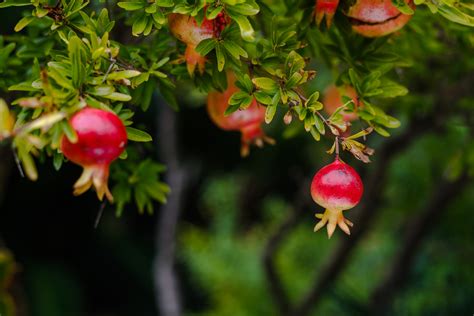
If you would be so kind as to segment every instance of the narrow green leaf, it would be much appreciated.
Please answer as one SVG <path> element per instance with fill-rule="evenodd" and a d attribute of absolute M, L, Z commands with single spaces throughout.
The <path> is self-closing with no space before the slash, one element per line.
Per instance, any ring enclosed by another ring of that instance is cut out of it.
<path fill-rule="evenodd" d="M 202 56 L 205 56 L 215 48 L 217 44 L 216 40 L 213 38 L 208 38 L 210 39 L 205 39 L 201 41 L 198 45 L 195 50 Z"/>
<path fill-rule="evenodd" d="M 74 36 L 69 39 L 68 49 L 69 55 L 69 59 L 71 63 L 72 77 L 72 83 L 75 88 L 80 88 L 85 81 L 86 77 L 87 51 L 85 45 L 79 37 Z"/>
<path fill-rule="evenodd" d="M 256 99 L 258 103 L 266 105 L 268 105 L 272 104 L 272 99 L 269 95 L 262 91 L 257 91 L 253 94 Z"/>
<path fill-rule="evenodd" d="M 238 60 L 240 60 L 240 56 L 242 56 L 245 58 L 249 57 L 248 56 L 247 52 L 241 47 L 234 42 L 230 41 L 223 41 L 222 43 L 225 49 L 230 53 L 232 57 Z"/>
<path fill-rule="evenodd" d="M 272 121 L 276 113 L 277 109 L 277 105 L 269 105 L 266 107 L 265 116 L 265 121 L 268 125 Z"/>
<path fill-rule="evenodd" d="M 152 136 L 147 133 L 143 131 L 130 127 L 126 127 L 127 134 L 127 138 L 132 141 L 139 142 L 148 142 L 152 141 Z"/>
<path fill-rule="evenodd" d="M 16 33 L 20 31 L 29 24 L 36 18 L 32 16 L 25 16 L 27 17 L 23 17 L 16 25 L 14 29 Z"/>
<path fill-rule="evenodd" d="M 313 138 L 317 141 L 319 141 L 321 136 L 321 135 L 315 127 L 314 126 L 310 128 L 310 132 Z"/>
<path fill-rule="evenodd" d="M 252 82 L 256 85 L 257 88 L 267 91 L 272 92 L 276 91 L 278 88 L 278 86 L 276 82 L 272 79 L 265 77 L 259 77 L 257 78 L 253 78 Z"/>
<path fill-rule="evenodd" d="M 103 96 L 105 98 L 116 101 L 122 101 L 126 102 L 131 100 L 133 98 L 129 95 L 117 92 L 113 92 L 113 93 Z"/>
<path fill-rule="evenodd" d="M 216 45 L 216 53 L 218 69 L 219 73 L 220 71 L 221 73 L 224 68 L 225 62 L 225 55 L 220 45 Z"/>
<path fill-rule="evenodd" d="M 229 104 L 229 105 L 226 109 L 224 113 L 224 116 L 228 116 L 240 109 L 240 103 L 235 103 L 237 104 Z"/>
<path fill-rule="evenodd" d="M 147 7 L 147 3 L 143 1 L 128 1 L 126 2 L 118 2 L 117 5 L 122 8 L 128 11 L 133 11 L 145 8 L 146 5 Z"/>

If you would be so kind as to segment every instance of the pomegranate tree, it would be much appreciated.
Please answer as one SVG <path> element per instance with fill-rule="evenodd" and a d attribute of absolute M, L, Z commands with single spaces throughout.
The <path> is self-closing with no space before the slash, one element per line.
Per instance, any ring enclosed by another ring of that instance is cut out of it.
<path fill-rule="evenodd" d="M 77 195 L 81 194 L 88 190 L 91 186 L 95 187 L 99 199 L 102 201 L 104 194 L 109 201 L 113 201 L 113 197 L 108 188 L 109 166 L 123 152 L 127 142 L 127 134 L 124 125 L 118 116 L 114 113 L 98 109 L 90 108 L 84 108 L 75 114 L 70 120 L 70 124 L 77 135 L 77 142 L 72 142 L 67 137 L 63 136 L 61 143 L 61 150 L 65 157 L 84 168 L 83 173 L 74 185 L 74 194 Z"/>
<path fill-rule="evenodd" d="M 393 4 L 391 0 L 357 0 L 353 2 L 349 2 L 348 7 L 343 10 L 344 14 L 348 17 L 354 31 L 366 37 L 377 37 L 384 36 L 399 30 L 411 19 L 412 15 L 403 13 L 395 6 Z M 414 9 L 414 5 L 411 0 L 407 0 L 407 5 Z"/>
<path fill-rule="evenodd" d="M 195 50 L 197 46 L 202 40 L 212 38 L 218 38 L 221 32 L 230 21 L 226 15 L 222 12 L 217 15 L 215 19 L 210 20 L 205 17 L 200 26 L 194 17 L 181 14 L 173 13 L 168 16 L 168 21 L 171 32 L 176 38 L 187 45 L 184 57 L 187 65 L 188 73 L 193 74 L 197 65 L 200 74 L 204 72 L 205 66 L 206 58 L 202 56 Z"/>
<path fill-rule="evenodd" d="M 341 161 L 337 155 L 335 161 L 319 170 L 315 175 L 312 181 L 311 188 L 311 194 L 314 201 L 326 209 L 324 213 L 315 215 L 320 220 L 313 229 L 317 231 L 326 225 L 329 239 L 334 232 L 337 224 L 346 234 L 350 234 L 349 226 L 354 226 L 351 222 L 344 217 L 342 212 L 352 208 L 358 204 L 362 196 L 363 190 L 363 184 L 361 179 L 357 172 L 350 166 L 342 161 Z"/>
<path fill-rule="evenodd" d="M 225 114 L 229 100 L 233 94 L 239 90 L 235 84 L 236 77 L 231 73 L 228 73 L 228 88 L 223 92 L 214 91 L 209 93 L 207 99 L 207 111 L 212 121 L 219 127 L 224 130 L 235 131 L 239 131 L 242 133 L 241 142 L 241 155 L 246 157 L 249 153 L 249 145 L 254 144 L 259 147 L 263 146 L 264 142 L 274 144 L 274 140 L 266 136 L 261 126 L 265 119 L 265 107 L 259 105 L 254 98 L 251 104 L 246 109 L 237 111 L 227 116 Z"/>

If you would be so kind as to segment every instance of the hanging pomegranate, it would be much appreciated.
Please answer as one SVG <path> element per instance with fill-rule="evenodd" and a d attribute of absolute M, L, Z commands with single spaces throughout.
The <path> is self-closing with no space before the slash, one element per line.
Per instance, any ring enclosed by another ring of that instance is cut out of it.
<path fill-rule="evenodd" d="M 168 16 L 169 27 L 173 35 L 179 40 L 187 45 L 184 57 L 187 64 L 188 72 L 192 75 L 194 72 L 197 65 L 200 74 L 204 73 L 206 58 L 202 56 L 195 50 L 197 46 L 202 40 L 212 38 L 218 38 L 223 29 L 230 23 L 230 19 L 222 12 L 217 15 L 215 19 L 210 20 L 204 18 L 203 22 L 199 25 L 194 17 L 181 14 L 173 13 Z"/>
<path fill-rule="evenodd" d="M 311 194 L 314 201 L 326 209 L 324 213 L 315 215 L 320 220 L 313 229 L 317 231 L 326 225 L 329 239 L 334 232 L 337 224 L 346 234 L 350 234 L 349 226 L 353 226 L 353 224 L 343 216 L 342 212 L 352 208 L 358 204 L 362 196 L 363 190 L 363 184 L 361 179 L 357 172 L 350 166 L 343 162 L 337 156 L 335 161 L 319 170 L 315 175 L 312 181 L 311 188 Z"/>
<path fill-rule="evenodd" d="M 344 14 L 348 17 L 354 31 L 366 37 L 377 37 L 384 36 L 399 30 L 411 19 L 412 15 L 402 13 L 396 6 L 394 6 L 391 0 L 357 0 L 352 2 L 348 2 L 348 6 L 343 10 Z M 413 9 L 416 8 L 411 0 L 405 0 L 408 5 Z"/>
<path fill-rule="evenodd" d="M 228 106 L 228 102 L 231 96 L 239 90 L 235 85 L 236 77 L 232 74 L 228 72 L 228 88 L 223 92 L 209 92 L 207 99 L 207 111 L 212 121 L 219 127 L 224 130 L 235 131 L 239 131 L 242 133 L 241 144 L 241 155 L 246 157 L 249 153 L 249 147 L 252 143 L 260 147 L 266 142 L 274 145 L 274 140 L 266 136 L 261 126 L 265 119 L 265 107 L 258 104 L 255 99 L 247 109 L 243 110 L 238 110 L 227 116 L 224 113 Z"/>
<path fill-rule="evenodd" d="M 72 116 L 69 123 L 75 131 L 77 135 L 77 142 L 73 143 L 64 135 L 61 142 L 61 150 L 68 159 L 84 168 L 83 173 L 74 185 L 74 194 L 77 195 L 81 194 L 88 190 L 91 186 L 95 187 L 99 199 L 102 201 L 104 194 L 109 201 L 113 201 L 113 197 L 108 188 L 109 165 L 124 151 L 127 141 L 127 135 L 125 127 L 119 117 L 115 114 L 111 112 L 93 108 L 84 108 Z"/>

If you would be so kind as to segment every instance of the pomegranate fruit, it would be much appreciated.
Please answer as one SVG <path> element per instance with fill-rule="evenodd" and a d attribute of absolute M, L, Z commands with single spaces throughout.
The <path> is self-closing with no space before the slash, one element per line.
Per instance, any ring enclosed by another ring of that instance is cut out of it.
<path fill-rule="evenodd" d="M 353 2 L 349 2 L 349 6 L 343 10 L 344 14 L 348 17 L 352 25 L 352 29 L 356 32 L 366 37 L 377 37 L 384 36 L 399 30 L 411 19 L 412 15 L 405 14 L 399 11 L 399 9 L 393 5 L 391 0 L 357 0 Z M 408 0 L 407 3 L 413 10 L 415 7 L 412 0 Z"/>
<path fill-rule="evenodd" d="M 74 194 L 77 195 L 81 194 L 88 190 L 91 186 L 95 187 L 99 199 L 102 201 L 104 194 L 109 201 L 113 202 L 113 197 L 108 188 L 109 165 L 123 152 L 127 142 L 127 135 L 125 127 L 119 117 L 114 113 L 98 109 L 90 108 L 84 108 L 72 116 L 69 123 L 75 131 L 77 135 L 77 142 L 73 143 L 64 135 L 61 142 L 61 150 L 68 159 L 84 168 L 83 173 L 74 185 Z"/>
<path fill-rule="evenodd" d="M 334 15 L 339 4 L 339 0 L 316 0 L 315 10 L 314 13 L 316 22 L 318 26 L 320 25 L 323 19 L 324 18 L 325 18 L 328 29 L 331 25 Z"/>
<path fill-rule="evenodd" d="M 259 105 L 254 98 L 249 108 L 243 110 L 239 110 L 227 116 L 224 115 L 226 108 L 227 110 L 229 100 L 232 95 L 239 90 L 235 85 L 236 77 L 231 73 L 227 73 L 228 83 L 228 87 L 223 93 L 215 91 L 208 94 L 207 101 L 207 111 L 212 121 L 219 127 L 224 130 L 235 131 L 239 131 L 242 133 L 241 142 L 241 155 L 246 157 L 249 153 L 249 145 L 254 144 L 259 147 L 263 146 L 264 142 L 275 144 L 274 140 L 266 136 L 261 126 L 265 119 L 265 107 Z"/>
<path fill-rule="evenodd" d="M 215 38 L 219 37 L 222 30 L 231 22 L 225 14 L 221 12 L 212 20 L 204 19 L 201 25 L 198 24 L 194 17 L 186 15 L 174 13 L 170 14 L 168 17 L 169 26 L 172 33 L 176 38 L 187 45 L 184 57 L 187 64 L 188 72 L 192 75 L 194 72 L 197 65 L 200 74 L 204 73 L 206 58 L 200 55 L 195 49 L 198 44 L 204 39 Z"/>
<path fill-rule="evenodd" d="M 346 85 L 338 88 L 334 85 L 331 85 L 325 90 L 323 98 L 324 109 L 326 113 L 330 115 L 337 111 L 335 110 L 344 104 L 342 97 L 343 95 L 351 98 L 354 103 L 355 108 L 361 106 L 361 102 L 359 102 L 358 96 L 356 90 L 352 86 Z M 358 117 L 356 113 L 350 112 L 343 110 L 341 113 L 343 117 L 344 121 L 349 122 L 356 120 Z"/>
<path fill-rule="evenodd" d="M 327 224 L 327 231 L 329 239 L 332 235 L 337 225 L 347 234 L 350 235 L 350 231 L 349 227 L 354 225 L 343 216 L 342 212 L 352 208 L 358 204 L 362 196 L 363 190 L 363 184 L 361 179 L 357 172 L 350 166 L 343 162 L 337 156 L 335 161 L 319 170 L 315 175 L 312 181 L 311 188 L 311 194 L 314 201 L 326 209 L 324 214 L 315 214 L 320 220 L 313 229 L 316 232 Z"/>

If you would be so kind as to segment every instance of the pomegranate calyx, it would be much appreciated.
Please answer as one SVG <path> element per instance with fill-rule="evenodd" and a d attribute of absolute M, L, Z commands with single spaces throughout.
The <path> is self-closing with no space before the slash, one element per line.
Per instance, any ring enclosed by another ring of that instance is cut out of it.
<path fill-rule="evenodd" d="M 335 230 L 336 226 L 339 226 L 341 230 L 345 232 L 348 235 L 350 235 L 350 230 L 349 225 L 351 228 L 354 224 L 343 216 L 343 210 L 336 210 L 326 209 L 323 214 L 320 213 L 315 215 L 320 221 L 316 224 L 314 228 L 314 233 L 326 225 L 327 229 L 328 238 L 331 238 Z"/>
<path fill-rule="evenodd" d="M 108 187 L 109 165 L 103 164 L 99 165 L 95 165 L 85 166 L 81 175 L 74 185 L 74 190 L 73 194 L 77 196 L 85 192 L 93 186 L 95 189 L 98 197 L 102 202 L 104 195 L 112 203 L 114 199 Z"/>
<path fill-rule="evenodd" d="M 189 44 L 188 44 L 186 48 L 184 58 L 186 62 L 188 72 L 191 77 L 193 76 L 197 65 L 198 69 L 198 70 L 201 75 L 203 74 L 205 69 L 206 57 L 202 56 L 195 50 L 196 46 Z"/>
<path fill-rule="evenodd" d="M 315 17 L 316 23 L 319 26 L 325 17 L 327 29 L 331 26 L 333 18 L 339 4 L 339 0 L 316 0 L 316 4 L 314 13 Z"/>

